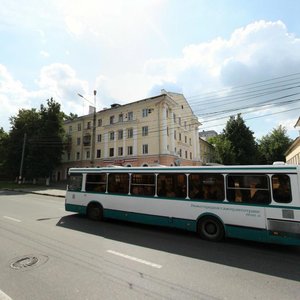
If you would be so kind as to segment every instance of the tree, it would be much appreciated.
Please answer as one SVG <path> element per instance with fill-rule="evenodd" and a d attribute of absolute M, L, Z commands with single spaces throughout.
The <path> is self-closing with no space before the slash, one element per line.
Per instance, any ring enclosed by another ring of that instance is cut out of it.
<path fill-rule="evenodd" d="M 260 162 L 266 164 L 271 164 L 276 161 L 285 161 L 285 153 L 292 141 L 287 135 L 287 132 L 285 128 L 280 125 L 278 128 L 274 128 L 271 133 L 264 136 L 259 140 L 259 147 L 258 147 L 261 160 Z"/>
<path fill-rule="evenodd" d="M 19 174 L 20 167 L 21 163 L 22 152 L 25 133 L 27 136 L 27 140 L 35 136 L 40 127 L 40 116 L 36 109 L 24 110 L 26 109 L 21 109 L 16 116 L 10 117 L 10 122 L 12 126 L 11 130 L 9 134 L 8 143 L 8 150 L 7 165 L 8 175 L 11 177 L 16 178 Z M 31 149 L 27 142 L 24 155 L 25 160 L 23 165 L 28 168 L 24 168 L 24 175 L 27 176 L 26 171 L 29 172 L 30 161 L 26 161 L 26 159 L 31 150 Z"/>
<path fill-rule="evenodd" d="M 68 115 L 64 114 L 66 113 L 61 113 L 63 114 L 63 118 L 64 120 L 68 120 L 72 121 L 76 119 L 77 117 L 78 119 L 78 115 L 77 114 L 73 114 L 72 112 Z"/>
<path fill-rule="evenodd" d="M 209 140 L 214 145 L 215 149 L 216 161 L 223 164 L 256 164 L 258 155 L 257 146 L 253 133 L 245 124 L 239 113 L 236 117 L 230 117 L 222 134 Z"/>
<path fill-rule="evenodd" d="M 232 151 L 235 158 L 234 164 L 253 164 L 257 163 L 258 152 L 257 148 L 257 144 L 253 135 L 253 132 L 246 126 L 244 121 L 240 114 L 235 117 L 230 117 L 227 123 L 224 131 L 225 139 L 231 142 L 232 147 Z"/>
<path fill-rule="evenodd" d="M 235 157 L 233 151 L 232 146 L 230 141 L 226 139 L 224 134 L 219 134 L 218 136 L 212 137 L 209 139 L 209 143 L 211 143 L 214 147 L 215 148 L 213 160 L 218 163 L 225 164 L 233 164 L 235 161 Z"/>
<path fill-rule="evenodd" d="M 11 118 L 11 122 L 12 128 L 9 139 L 10 141 L 10 156 L 9 163 L 13 175 L 17 176 L 20 167 L 24 136 L 26 132 L 27 137 L 25 149 L 23 173 L 25 177 L 32 179 L 40 177 L 49 177 L 53 171 L 60 163 L 64 145 L 63 115 L 60 110 L 60 104 L 56 102 L 52 98 L 47 100 L 47 106 L 41 105 L 40 110 L 36 111 L 35 109 L 27 110 L 20 110 L 17 116 Z"/>
<path fill-rule="evenodd" d="M 0 131 L 0 177 L 6 177 L 6 170 L 5 168 L 7 160 L 8 152 L 8 146 L 7 148 L 8 142 L 8 135 L 1 126 Z"/>

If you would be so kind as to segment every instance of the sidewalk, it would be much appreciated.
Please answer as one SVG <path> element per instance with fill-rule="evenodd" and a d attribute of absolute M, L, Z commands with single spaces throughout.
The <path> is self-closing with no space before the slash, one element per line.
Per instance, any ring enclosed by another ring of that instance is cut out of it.
<path fill-rule="evenodd" d="M 54 187 L 48 187 L 42 188 L 44 187 L 39 187 L 37 188 L 17 188 L 12 190 L 19 192 L 20 192 L 37 194 L 42 195 L 58 197 L 64 198 L 66 194 L 66 189 Z"/>

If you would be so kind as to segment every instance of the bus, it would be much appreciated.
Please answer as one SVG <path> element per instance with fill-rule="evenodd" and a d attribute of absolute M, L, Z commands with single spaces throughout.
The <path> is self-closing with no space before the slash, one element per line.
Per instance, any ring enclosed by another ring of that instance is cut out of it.
<path fill-rule="evenodd" d="M 65 203 L 66 211 L 84 214 L 89 218 L 94 220 L 115 219 L 147 224 L 179 228 L 198 233 L 201 238 L 211 241 L 220 241 L 227 237 L 264 242 L 292 245 L 300 245 L 300 166 L 283 165 L 251 166 L 206 166 L 194 167 L 190 166 L 170 167 L 116 167 L 94 168 L 69 168 L 69 182 L 66 194 Z"/>

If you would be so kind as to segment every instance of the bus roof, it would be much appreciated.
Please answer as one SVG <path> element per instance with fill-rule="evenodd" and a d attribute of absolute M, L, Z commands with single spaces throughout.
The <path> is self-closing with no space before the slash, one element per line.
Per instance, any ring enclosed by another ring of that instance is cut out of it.
<path fill-rule="evenodd" d="M 296 165 L 288 165 L 237 165 L 227 166 L 223 165 L 213 166 L 183 166 L 161 167 L 125 167 L 119 166 L 113 167 L 79 168 L 70 168 L 68 173 L 126 173 L 130 172 L 147 173 L 151 173 L 155 172 L 162 173 L 172 173 L 185 172 L 183 173 L 196 172 L 231 172 L 236 173 L 241 172 L 270 173 L 294 173 L 299 172 L 300 168 Z"/>

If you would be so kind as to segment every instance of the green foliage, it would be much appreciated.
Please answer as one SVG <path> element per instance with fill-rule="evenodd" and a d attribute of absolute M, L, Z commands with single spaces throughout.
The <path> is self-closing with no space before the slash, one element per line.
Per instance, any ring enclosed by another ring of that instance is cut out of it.
<path fill-rule="evenodd" d="M 245 124 L 240 114 L 235 117 L 230 117 L 222 134 L 210 140 L 210 141 L 215 147 L 216 162 L 229 165 L 232 164 L 239 164 L 243 165 L 248 164 L 253 164 L 257 163 L 257 154 L 258 156 L 257 146 L 253 133 Z"/>
<path fill-rule="evenodd" d="M 8 135 L 1 126 L 0 131 L 0 178 L 4 177 L 5 175 L 5 166 L 7 161 L 8 151 Z"/>
<path fill-rule="evenodd" d="M 71 113 L 68 115 L 64 114 L 66 113 L 61 113 L 63 114 L 63 118 L 66 122 L 68 120 L 72 121 L 77 118 L 78 118 L 78 115 L 76 114 Z"/>
<path fill-rule="evenodd" d="M 260 162 L 266 164 L 271 164 L 276 161 L 285 161 L 285 153 L 292 141 L 287 135 L 286 129 L 280 125 L 278 128 L 274 128 L 271 133 L 264 136 L 259 140 L 259 144 Z"/>
<path fill-rule="evenodd" d="M 60 104 L 56 102 L 52 98 L 47 100 L 47 106 L 41 105 L 40 110 L 38 111 L 34 109 L 28 110 L 23 109 L 19 111 L 18 115 L 10 119 L 12 127 L 9 137 L 9 152 L 7 166 L 11 176 L 18 177 L 20 166 L 25 132 L 27 136 L 26 141 L 23 169 L 23 176 L 30 178 L 47 177 L 51 175 L 51 173 L 60 163 L 64 145 L 63 115 L 60 110 Z"/>

